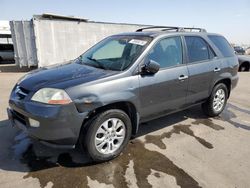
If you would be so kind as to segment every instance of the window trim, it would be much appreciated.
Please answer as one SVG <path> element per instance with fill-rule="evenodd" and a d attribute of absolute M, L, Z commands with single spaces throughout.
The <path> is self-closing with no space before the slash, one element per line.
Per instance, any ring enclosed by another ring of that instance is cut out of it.
<path fill-rule="evenodd" d="M 201 36 L 197 35 L 183 35 L 183 38 L 185 46 L 185 52 L 186 64 L 188 65 L 200 63 L 205 63 L 213 60 L 218 59 L 218 55 L 215 52 L 211 46 L 207 41 L 206 39 Z M 210 56 L 210 52 L 208 53 L 209 57 L 209 59 L 203 60 L 198 61 L 190 62 L 188 53 L 188 49 L 185 37 L 195 37 L 200 38 L 205 42 L 209 52 L 211 50 L 215 55 L 212 59 Z"/>

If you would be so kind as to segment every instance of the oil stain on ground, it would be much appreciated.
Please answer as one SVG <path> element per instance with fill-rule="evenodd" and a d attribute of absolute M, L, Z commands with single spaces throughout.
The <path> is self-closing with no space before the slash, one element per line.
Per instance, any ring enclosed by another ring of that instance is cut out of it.
<path fill-rule="evenodd" d="M 133 161 L 134 165 L 133 169 L 136 177 L 138 187 L 153 187 L 147 180 L 147 178 L 151 173 L 151 169 L 162 172 L 175 177 L 177 184 L 181 187 L 200 187 L 197 181 L 194 179 L 182 169 L 175 165 L 172 161 L 162 154 L 158 152 L 148 150 L 144 147 L 144 143 L 136 139 L 130 142 L 121 156 L 109 162 L 97 164 L 85 163 L 74 163 L 69 153 L 64 153 L 58 156 L 57 164 L 50 162 L 49 157 L 37 157 L 31 145 L 25 153 L 24 153 L 22 162 L 28 165 L 30 172 L 23 178 L 30 178 L 28 177 L 38 178 L 42 187 L 46 186 L 48 182 L 52 182 L 54 187 L 88 187 L 88 178 L 96 180 L 100 183 L 104 183 L 108 185 L 112 185 L 115 187 L 128 187 L 125 175 L 129 162 Z"/>

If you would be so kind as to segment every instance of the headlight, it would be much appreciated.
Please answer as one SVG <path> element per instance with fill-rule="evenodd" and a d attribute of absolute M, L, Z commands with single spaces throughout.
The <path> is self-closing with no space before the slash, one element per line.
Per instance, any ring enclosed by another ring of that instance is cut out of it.
<path fill-rule="evenodd" d="M 31 99 L 31 100 L 36 101 L 43 103 L 52 104 L 67 104 L 71 102 L 73 102 L 72 101 L 68 95 L 64 90 L 51 88 L 45 88 L 38 90 L 33 96 Z"/>

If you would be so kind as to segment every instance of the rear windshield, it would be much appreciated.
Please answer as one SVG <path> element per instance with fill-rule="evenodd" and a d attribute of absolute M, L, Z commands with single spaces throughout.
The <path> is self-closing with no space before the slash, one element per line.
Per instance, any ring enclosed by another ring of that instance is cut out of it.
<path fill-rule="evenodd" d="M 233 48 L 232 48 L 228 42 L 224 37 L 215 35 L 208 35 L 209 38 L 221 52 L 224 57 L 231 57 L 235 55 L 234 52 Z"/>

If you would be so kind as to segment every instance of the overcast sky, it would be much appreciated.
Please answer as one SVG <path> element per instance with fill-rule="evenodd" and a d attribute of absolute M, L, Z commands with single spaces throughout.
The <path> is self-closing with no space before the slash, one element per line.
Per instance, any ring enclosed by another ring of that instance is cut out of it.
<path fill-rule="evenodd" d="M 87 18 L 91 20 L 98 21 L 134 23 L 157 25 L 200 27 L 207 29 L 206 31 L 218 33 L 225 35 L 228 40 L 233 43 L 244 44 L 250 44 L 250 0 L 211 0 L 207 1 L 195 0 L 144 0 L 93 0 L 0 0 L 0 20 L 30 20 L 34 14 L 41 14 L 46 12 L 65 15 L 70 15 Z"/>

